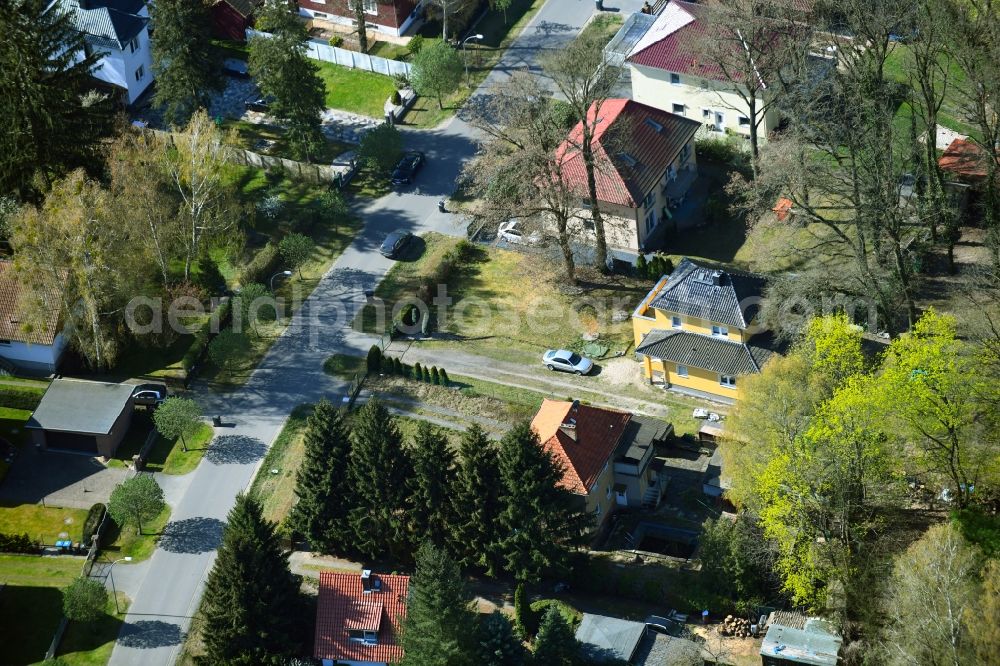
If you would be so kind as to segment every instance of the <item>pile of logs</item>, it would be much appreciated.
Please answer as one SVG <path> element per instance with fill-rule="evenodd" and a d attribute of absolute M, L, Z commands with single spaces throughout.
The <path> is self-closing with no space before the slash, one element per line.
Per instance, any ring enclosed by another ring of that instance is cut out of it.
<path fill-rule="evenodd" d="M 727 615 L 723 623 L 719 628 L 719 633 L 724 636 L 733 636 L 739 638 L 747 638 L 751 636 L 751 622 L 747 619 L 735 617 L 731 615 Z"/>

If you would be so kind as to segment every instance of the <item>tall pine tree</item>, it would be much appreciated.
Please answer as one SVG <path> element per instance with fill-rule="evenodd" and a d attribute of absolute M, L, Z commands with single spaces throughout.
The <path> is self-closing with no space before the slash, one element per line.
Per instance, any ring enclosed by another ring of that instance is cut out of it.
<path fill-rule="evenodd" d="M 577 662 L 580 651 L 580 647 L 571 628 L 560 610 L 553 603 L 548 609 L 543 618 L 535 641 L 534 654 L 534 662 L 548 666 L 574 666 Z"/>
<path fill-rule="evenodd" d="M 300 632 L 302 608 L 298 581 L 288 569 L 287 554 L 283 553 L 274 525 L 263 517 L 261 503 L 253 496 L 240 493 L 229 515 L 216 561 L 206 583 L 203 606 L 205 644 L 208 658 L 213 664 L 237 659 L 249 663 L 262 661 L 267 655 L 293 655 L 301 648 Z"/>
<path fill-rule="evenodd" d="M 442 433 L 426 422 L 420 422 L 414 442 L 413 458 L 412 509 L 411 520 L 419 542 L 426 540 L 439 547 L 446 547 L 452 520 L 451 492 L 453 487 L 455 456 Z"/>
<path fill-rule="evenodd" d="M 482 621 L 479 632 L 476 664 L 483 666 L 524 666 L 527 657 L 527 653 L 522 642 L 515 634 L 511 623 L 507 616 L 496 609 L 492 614 Z"/>
<path fill-rule="evenodd" d="M 499 522 L 502 532 L 500 548 L 504 561 L 504 569 L 518 581 L 536 583 L 545 575 L 557 575 L 565 572 L 568 556 L 568 546 L 580 542 L 590 525 L 590 519 L 582 512 L 583 506 L 577 497 L 558 485 L 562 477 L 562 471 L 550 454 L 544 450 L 528 422 L 522 422 L 505 434 L 500 444 L 499 467 L 503 490 L 501 499 L 502 507 Z"/>
<path fill-rule="evenodd" d="M 476 663 L 472 658 L 475 638 L 475 616 L 471 608 L 472 598 L 463 580 L 458 566 L 448 555 L 446 551 L 428 542 L 422 545 L 416 556 L 416 571 L 410 582 L 406 616 L 403 626 L 401 642 L 405 653 L 401 666 L 461 666 Z"/>
<path fill-rule="evenodd" d="M 351 450 L 350 440 L 340 411 L 324 398 L 315 407 L 308 419 L 304 439 L 304 458 L 297 474 L 295 492 L 298 498 L 289 517 L 289 526 L 307 539 L 313 548 L 325 553 L 349 554 L 352 534 L 348 519 L 353 495 L 348 481 L 347 468 Z"/>
<path fill-rule="evenodd" d="M 53 175 L 60 175 L 78 167 L 98 168 L 97 151 L 98 139 L 110 132 L 113 112 L 107 99 L 87 93 L 94 86 L 91 74 L 99 55 L 87 50 L 83 34 L 74 27 L 72 14 L 64 10 L 63 5 L 42 0 L 6 0 L 0 4 L 0 97 L 3 101 L 4 127 L 0 135 L 0 193 L 16 193 L 24 198 L 36 195 L 33 179 L 38 172 L 44 181 L 51 182 Z"/>
<path fill-rule="evenodd" d="M 498 555 L 498 518 L 501 511 L 500 498 L 500 479 L 497 468 L 498 447 L 479 426 L 474 424 L 463 435 L 460 448 L 459 463 L 452 493 L 455 516 L 451 533 L 454 551 L 463 567 L 482 567 L 491 577 L 500 569 L 500 559 Z"/>
<path fill-rule="evenodd" d="M 351 435 L 352 450 L 347 472 L 355 496 L 349 519 L 354 537 L 355 548 L 362 556 L 370 558 L 385 557 L 402 558 L 410 555 L 406 530 L 406 515 L 412 466 L 395 421 L 384 406 L 374 396 L 356 413 L 352 422 Z"/>
<path fill-rule="evenodd" d="M 220 59 L 212 46 L 210 30 L 212 22 L 208 3 L 188 0 L 157 0 L 150 4 L 151 20 L 157 30 L 151 46 L 156 83 L 154 100 L 157 107 L 163 110 L 166 121 L 171 125 L 184 126 L 196 109 L 208 107 L 211 91 L 220 89 L 223 84 Z"/>

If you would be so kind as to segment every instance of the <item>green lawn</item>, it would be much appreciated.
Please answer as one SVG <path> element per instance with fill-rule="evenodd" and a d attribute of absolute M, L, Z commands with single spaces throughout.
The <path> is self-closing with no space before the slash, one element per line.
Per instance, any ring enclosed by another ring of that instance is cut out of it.
<path fill-rule="evenodd" d="M 344 354 L 334 354 L 327 358 L 323 366 L 325 372 L 332 375 L 346 379 L 353 379 L 357 373 L 364 371 L 366 366 L 366 360 L 360 357 Z"/>
<path fill-rule="evenodd" d="M 0 583 L 5 584 L 0 591 L 0 625 L 4 637 L 2 662 L 8 664 L 28 664 L 42 661 L 62 616 L 62 598 L 61 589 L 67 586 L 81 573 L 83 559 L 75 557 L 39 557 L 35 556 L 0 554 Z"/>
<path fill-rule="evenodd" d="M 956 62 L 948 62 L 947 82 L 942 81 L 937 85 L 942 86 L 947 83 L 946 93 L 938 117 L 938 124 L 963 134 L 978 136 L 978 131 L 975 126 L 966 122 L 961 111 L 962 99 L 960 88 L 965 83 L 965 74 Z M 910 46 L 900 43 L 895 43 L 887 58 L 885 68 L 887 77 L 907 86 L 911 85 L 909 70 L 911 69 L 912 58 L 909 54 Z M 900 106 L 900 113 L 905 116 L 907 106 L 904 104 Z M 899 123 L 908 133 L 909 122 Z"/>
<path fill-rule="evenodd" d="M 405 61 L 409 61 L 409 52 L 407 46 L 379 40 L 369 49 L 369 55 L 376 56 L 392 60 Z M 426 46 L 430 40 L 425 40 Z"/>
<path fill-rule="evenodd" d="M 311 405 L 300 405 L 293 410 L 281 432 L 269 450 L 252 485 L 252 489 L 262 500 L 265 518 L 279 524 L 289 514 L 295 499 L 294 490 L 297 470 L 301 464 L 304 450 L 303 436 L 307 419 L 311 409 Z"/>
<path fill-rule="evenodd" d="M 122 624 L 124 620 L 124 615 L 130 605 L 127 596 L 119 591 L 117 606 L 114 599 L 109 596 L 105 614 L 94 623 L 86 624 L 70 622 L 60 644 L 57 654 L 59 662 L 68 666 L 103 666 L 108 663 Z"/>
<path fill-rule="evenodd" d="M 390 77 L 362 70 L 353 69 L 325 62 L 314 61 L 319 68 L 319 74 L 326 86 L 326 107 L 380 119 L 384 117 L 384 105 L 395 89 L 395 83 Z"/>
<path fill-rule="evenodd" d="M 212 44 L 221 58 L 233 58 L 241 60 L 248 60 L 249 56 L 249 47 L 247 43 L 220 39 L 213 39 Z"/>
<path fill-rule="evenodd" d="M 580 36 L 589 35 L 595 33 L 603 38 L 606 45 L 622 26 L 624 18 L 621 14 L 600 13 L 594 15 L 592 19 L 585 27 Z"/>
<path fill-rule="evenodd" d="M 154 443 L 147 457 L 145 470 L 170 474 L 186 474 L 196 468 L 214 434 L 212 427 L 205 422 L 196 434 L 187 441 L 188 451 L 185 452 L 180 439 L 171 441 L 158 434 Z M 137 410 L 130 429 L 117 451 L 114 458 L 109 461 L 109 466 L 118 467 L 126 467 L 131 464 L 133 455 L 138 454 L 145 442 L 148 434 L 154 427 L 152 413 L 146 410 Z"/>
<path fill-rule="evenodd" d="M 287 136 L 284 129 L 277 126 L 254 123 L 238 120 L 226 119 L 222 125 L 227 130 L 232 129 L 236 131 L 237 145 L 245 149 L 264 154 L 295 160 L 287 141 Z M 339 155 L 354 148 L 347 144 L 328 140 L 321 151 L 311 157 L 312 162 L 322 164 L 329 164 Z M 266 148 L 262 142 L 267 142 Z"/>
<path fill-rule="evenodd" d="M 155 549 L 159 536 L 165 525 L 169 522 L 170 509 L 167 505 L 156 518 L 143 524 L 142 534 L 136 534 L 135 527 L 130 527 L 124 530 L 120 528 L 112 521 L 103 538 L 109 545 L 102 545 L 101 551 L 113 560 L 129 556 L 136 562 L 148 559 Z"/>
<path fill-rule="evenodd" d="M 116 364 L 113 373 L 114 379 L 145 378 L 162 380 L 173 386 L 180 386 L 185 375 L 182 360 L 194 340 L 194 335 L 184 334 L 179 336 L 168 345 L 134 346 L 123 351 Z"/>
<path fill-rule="evenodd" d="M 0 532 L 11 534 L 27 533 L 31 538 L 50 545 L 61 539 L 69 539 L 75 542 L 82 540 L 83 524 L 87 516 L 88 510 L 49 507 L 33 504 L 0 506 Z"/>

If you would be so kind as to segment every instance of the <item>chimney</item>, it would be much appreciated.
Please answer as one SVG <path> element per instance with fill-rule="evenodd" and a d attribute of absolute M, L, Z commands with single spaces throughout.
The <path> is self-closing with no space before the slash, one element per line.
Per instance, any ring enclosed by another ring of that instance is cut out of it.
<path fill-rule="evenodd" d="M 361 573 L 361 580 L 364 594 L 370 594 L 372 591 L 372 577 L 371 570 L 364 569 Z"/>
<path fill-rule="evenodd" d="M 575 417 L 578 411 L 580 404 L 580 400 L 573 400 L 569 412 L 569 416 Z"/>

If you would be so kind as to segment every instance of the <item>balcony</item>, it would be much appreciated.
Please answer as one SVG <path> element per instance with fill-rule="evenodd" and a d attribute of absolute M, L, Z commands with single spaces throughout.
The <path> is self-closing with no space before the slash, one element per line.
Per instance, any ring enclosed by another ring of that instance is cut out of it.
<path fill-rule="evenodd" d="M 664 184 L 661 191 L 668 202 L 668 208 L 674 208 L 679 206 L 685 196 L 697 178 L 697 171 L 693 169 L 685 169 L 677 173 L 676 177 Z M 674 202 L 678 202 L 672 205 L 670 205 Z"/>

